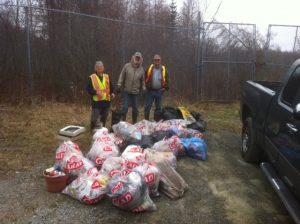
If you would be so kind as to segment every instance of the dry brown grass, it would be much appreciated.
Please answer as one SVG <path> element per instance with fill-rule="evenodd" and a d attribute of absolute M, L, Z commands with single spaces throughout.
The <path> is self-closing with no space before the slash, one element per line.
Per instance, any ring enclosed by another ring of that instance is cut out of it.
<path fill-rule="evenodd" d="M 45 103 L 41 105 L 29 106 L 25 105 L 19 106 L 12 106 L 5 104 L 0 104 L 0 171 L 5 172 L 9 170 L 30 170 L 36 164 L 42 161 L 50 165 L 54 160 L 54 152 L 58 143 L 56 135 L 59 129 L 69 124 L 78 125 L 89 127 L 90 112 L 90 108 L 84 105 L 56 103 Z M 208 124 L 208 130 L 212 132 L 217 132 L 221 130 L 225 130 L 238 133 L 240 129 L 240 125 L 238 113 L 239 107 L 237 103 L 231 104 L 203 103 L 190 103 L 182 101 L 173 102 L 175 101 L 166 100 L 164 105 L 180 106 L 184 106 L 191 110 L 197 111 L 201 113 Z M 88 150 L 91 136 L 88 134 L 83 138 L 81 147 L 85 152 Z M 140 119 L 143 119 L 143 110 L 141 107 L 140 112 Z M 109 116 L 108 127 L 110 123 L 110 118 Z"/>

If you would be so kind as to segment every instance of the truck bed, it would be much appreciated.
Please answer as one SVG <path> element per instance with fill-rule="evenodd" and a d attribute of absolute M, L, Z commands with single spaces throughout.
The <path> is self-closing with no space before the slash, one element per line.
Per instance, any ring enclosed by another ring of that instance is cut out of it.
<path fill-rule="evenodd" d="M 264 87 L 265 87 L 272 90 L 276 92 L 281 83 L 282 82 L 278 82 L 262 81 L 253 81 L 251 82 L 257 83 L 263 86 Z"/>

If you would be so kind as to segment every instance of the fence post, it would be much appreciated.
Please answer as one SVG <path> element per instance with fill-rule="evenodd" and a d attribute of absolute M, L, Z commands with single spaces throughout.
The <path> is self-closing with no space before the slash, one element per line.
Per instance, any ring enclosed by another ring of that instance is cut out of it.
<path fill-rule="evenodd" d="M 296 28 L 295 38 L 294 41 L 293 52 L 295 52 L 297 40 L 298 38 L 298 25 Z"/>
<path fill-rule="evenodd" d="M 27 6 L 23 9 L 25 9 L 25 17 L 26 34 L 27 50 L 27 54 L 28 72 L 28 80 L 29 94 L 30 100 L 32 103 L 33 94 L 33 90 L 34 86 L 33 79 L 32 69 L 31 58 L 31 49 L 30 32 L 29 15 L 29 7 Z"/>
<path fill-rule="evenodd" d="M 196 69 L 195 86 L 196 99 L 197 103 L 199 100 L 199 83 L 200 67 L 200 36 L 201 29 L 200 24 L 200 12 L 198 12 L 198 27 L 197 25 L 198 31 L 197 29 L 198 33 L 197 43 L 196 52 Z"/>
<path fill-rule="evenodd" d="M 253 69 L 252 80 L 255 80 L 256 76 L 256 25 L 253 25 L 254 32 L 253 36 L 254 34 L 253 41 Z"/>
<path fill-rule="evenodd" d="M 206 33 L 205 32 L 205 23 L 203 22 L 201 23 L 200 42 L 200 51 L 199 49 L 200 55 L 200 65 L 199 74 L 200 82 L 201 88 L 200 86 L 201 99 L 203 102 L 204 98 L 204 74 L 203 69 L 204 63 L 203 65 L 204 55 L 204 51 L 205 37 Z M 202 32 L 202 36 L 201 34 Z"/>
<path fill-rule="evenodd" d="M 229 99 L 229 86 L 230 70 L 230 65 L 231 61 L 230 63 L 231 53 L 231 25 L 229 22 L 229 26 L 228 30 L 229 34 L 228 46 L 227 63 L 227 69 L 226 86 L 226 100 L 228 103 Z"/>

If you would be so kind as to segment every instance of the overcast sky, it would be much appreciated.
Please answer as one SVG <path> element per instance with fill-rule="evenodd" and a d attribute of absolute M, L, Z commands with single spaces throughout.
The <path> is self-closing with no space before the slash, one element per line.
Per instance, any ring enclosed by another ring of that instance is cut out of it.
<path fill-rule="evenodd" d="M 252 23 L 256 24 L 259 31 L 265 36 L 269 24 L 299 25 L 300 25 L 300 0 L 230 0 L 223 0 L 220 8 L 215 18 L 220 22 L 231 22 Z M 273 32 L 277 33 L 277 34 L 274 40 L 281 48 L 286 49 L 293 47 L 293 44 L 295 36 L 296 28 L 282 28 L 274 27 Z M 205 19 L 206 21 L 210 21 L 217 8 L 221 1 L 222 0 L 206 0 L 208 5 L 208 12 Z M 177 0 L 178 7 L 182 6 L 182 0 Z M 300 36 L 300 27 L 297 35 Z M 200 0 L 199 2 L 204 2 Z"/>

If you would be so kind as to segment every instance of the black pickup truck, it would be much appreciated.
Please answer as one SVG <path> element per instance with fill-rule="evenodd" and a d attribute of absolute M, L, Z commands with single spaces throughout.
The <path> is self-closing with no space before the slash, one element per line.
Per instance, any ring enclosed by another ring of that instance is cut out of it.
<path fill-rule="evenodd" d="M 282 82 L 252 81 L 247 81 L 243 90 L 241 104 L 242 140 L 241 152 L 243 157 L 246 162 L 261 163 L 261 167 L 292 217 L 296 223 L 300 223 L 300 58 L 291 65 Z"/>

